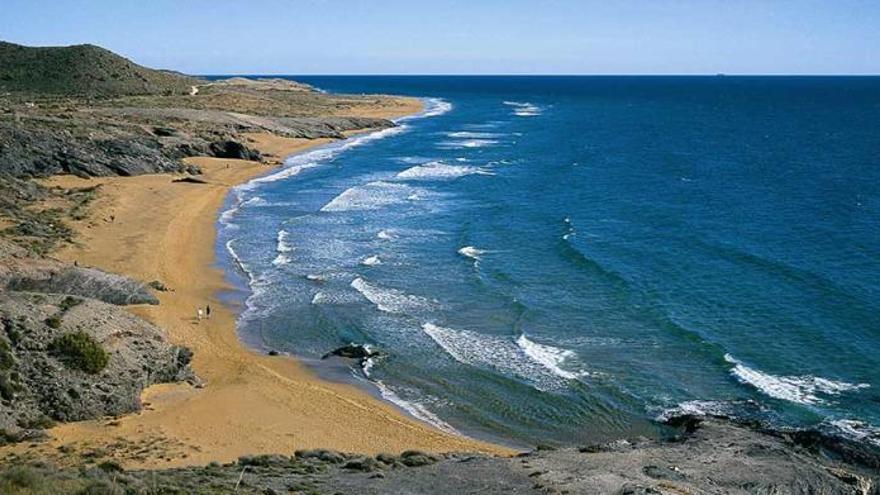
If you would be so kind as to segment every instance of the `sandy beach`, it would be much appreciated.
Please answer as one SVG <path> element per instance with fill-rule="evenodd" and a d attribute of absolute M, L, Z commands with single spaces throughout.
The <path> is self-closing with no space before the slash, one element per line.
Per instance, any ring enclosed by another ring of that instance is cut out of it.
<path fill-rule="evenodd" d="M 147 282 L 157 279 L 173 290 L 158 293 L 159 306 L 132 306 L 129 310 L 163 328 L 172 342 L 190 347 L 195 353 L 193 368 L 205 385 L 199 388 L 184 384 L 152 386 L 143 393 L 144 411 L 124 417 L 64 424 L 50 430 L 52 440 L 36 448 L 50 452 L 70 443 L 80 448 L 111 446 L 119 439 L 158 446 L 143 456 L 113 455 L 126 467 L 166 467 L 231 461 L 245 454 L 278 453 L 291 454 L 295 449 L 323 448 L 363 453 L 398 452 L 409 449 L 432 451 L 477 451 L 502 454 L 512 453 L 504 448 L 448 434 L 412 418 L 351 385 L 322 381 L 292 358 L 262 355 L 245 347 L 236 336 L 236 314 L 218 299 L 218 292 L 228 288 L 222 271 L 215 265 L 216 219 L 230 188 L 270 171 L 273 165 L 241 160 L 210 158 L 189 158 L 190 163 L 201 167 L 206 184 L 172 182 L 177 176 L 167 174 L 85 179 L 62 175 L 45 181 L 49 186 L 72 187 L 101 184 L 99 196 L 91 211 L 101 213 L 74 224 L 78 241 L 53 254 L 59 259 L 100 268 Z M 325 139 L 312 140 L 284 138 L 265 134 L 248 135 L 251 145 L 280 161 L 283 157 L 329 142 Z M 419 111 L 421 102 L 406 98 L 405 104 L 386 110 L 382 117 L 390 118 Z M 196 308 L 211 305 L 211 320 L 196 321 Z"/>

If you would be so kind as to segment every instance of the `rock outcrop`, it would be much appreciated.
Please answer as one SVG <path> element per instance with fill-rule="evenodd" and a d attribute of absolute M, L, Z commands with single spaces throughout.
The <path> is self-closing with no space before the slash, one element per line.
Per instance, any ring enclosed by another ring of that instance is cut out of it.
<path fill-rule="evenodd" d="M 188 349 L 167 344 L 161 330 L 119 307 L 95 300 L 71 296 L 16 292 L 0 292 L 0 416 L 0 429 L 7 440 L 25 438 L 54 421 L 73 421 L 134 412 L 141 407 L 139 396 L 142 390 L 151 384 L 195 379 L 189 367 L 191 353 Z M 69 335 L 77 335 L 92 347 L 82 348 L 58 345 Z M 96 360 L 97 364 L 87 367 L 78 364 L 88 359 Z"/>
<path fill-rule="evenodd" d="M 698 420 L 695 429 L 669 441 L 621 440 L 607 444 L 554 450 L 539 449 L 510 459 L 463 453 L 438 455 L 415 451 L 369 456 L 322 450 L 297 451 L 294 455 L 262 455 L 241 457 L 238 462 L 176 469 L 120 472 L 114 461 L 104 461 L 113 470 L 101 469 L 56 471 L 42 463 L 30 469 L 45 479 L 80 483 L 82 487 L 97 486 L 135 493 L 157 485 L 170 492 L 216 494 L 232 492 L 247 494 L 293 493 L 424 494 L 478 493 L 487 495 L 546 494 L 839 494 L 866 495 L 880 493 L 880 471 L 794 441 L 721 420 Z"/>
<path fill-rule="evenodd" d="M 149 290 L 146 285 L 127 277 L 106 272 L 95 268 L 81 267 L 46 258 L 20 258 L 8 257 L 0 260 L 0 290 L 17 291 L 72 295 L 99 300 L 108 303 L 118 305 L 145 304 L 159 304 L 158 300 Z"/>

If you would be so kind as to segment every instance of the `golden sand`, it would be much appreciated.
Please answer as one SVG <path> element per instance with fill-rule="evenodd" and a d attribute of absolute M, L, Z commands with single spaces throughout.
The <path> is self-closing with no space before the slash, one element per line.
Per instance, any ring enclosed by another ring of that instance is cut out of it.
<path fill-rule="evenodd" d="M 131 311 L 163 328 L 173 343 L 189 346 L 195 352 L 193 368 L 206 385 L 202 389 L 183 384 L 152 386 L 143 393 L 144 411 L 114 420 L 96 420 L 64 424 L 49 430 L 53 440 L 39 448 L 50 452 L 61 445 L 108 446 L 121 437 L 130 442 L 164 445 L 162 454 L 149 454 L 141 459 L 115 453 L 126 467 L 165 467 L 230 461 L 247 454 L 292 453 L 295 449 L 324 448 L 360 453 L 397 452 L 408 449 L 432 451 L 478 451 L 510 455 L 509 449 L 445 433 L 410 417 L 390 405 L 350 385 L 322 381 L 294 359 L 262 355 L 245 347 L 236 336 L 236 315 L 217 298 L 218 292 L 227 288 L 222 271 L 215 266 L 216 217 L 231 187 L 270 171 L 271 166 L 249 161 L 209 158 L 189 158 L 190 162 L 201 167 L 207 184 L 173 183 L 174 176 L 165 174 L 85 180 L 63 175 L 46 181 L 52 186 L 79 187 L 101 183 L 100 193 L 92 208 L 93 216 L 74 225 L 78 242 L 55 253 L 58 258 L 93 266 L 145 281 L 159 280 L 174 291 L 158 293 L 160 305 L 130 307 Z M 263 152 L 282 157 L 327 142 L 253 134 L 248 139 Z M 196 321 L 196 307 L 212 306 L 212 319 Z"/>

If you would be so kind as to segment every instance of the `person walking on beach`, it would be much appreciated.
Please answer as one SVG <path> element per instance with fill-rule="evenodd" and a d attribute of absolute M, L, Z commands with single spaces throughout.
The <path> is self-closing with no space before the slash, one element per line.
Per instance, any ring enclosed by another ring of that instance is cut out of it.
<path fill-rule="evenodd" d="M 211 310 L 210 305 L 206 305 L 206 319 L 210 319 L 211 315 Z"/>
<path fill-rule="evenodd" d="M 198 308 L 197 309 L 197 320 L 200 321 L 202 320 L 203 312 L 203 311 L 200 307 Z"/>

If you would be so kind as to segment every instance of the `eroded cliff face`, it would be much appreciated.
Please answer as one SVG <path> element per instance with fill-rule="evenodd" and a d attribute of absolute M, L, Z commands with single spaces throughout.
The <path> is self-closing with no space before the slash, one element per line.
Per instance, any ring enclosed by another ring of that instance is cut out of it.
<path fill-rule="evenodd" d="M 117 306 L 78 296 L 0 291 L 0 426 L 9 440 L 32 436 L 40 429 L 56 421 L 72 421 L 118 415 L 138 411 L 141 406 L 139 397 L 143 389 L 151 384 L 195 379 L 189 367 L 191 353 L 185 348 L 170 345 L 166 342 L 160 329 Z M 80 338 L 71 345 L 65 345 L 65 338 L 75 335 Z"/>
<path fill-rule="evenodd" d="M 189 366 L 192 355 L 188 349 L 168 344 L 162 330 L 125 310 L 121 305 L 146 303 L 155 304 L 159 302 L 144 284 L 126 277 L 90 268 L 75 266 L 52 259 L 28 256 L 26 251 L 12 243 L 0 240 L 0 441 L 17 441 L 42 437 L 43 429 L 59 421 L 73 421 L 125 414 L 139 410 L 141 390 L 152 384 L 196 379 Z"/>

